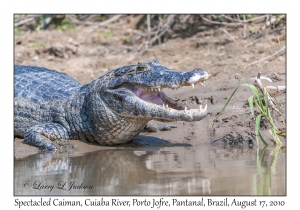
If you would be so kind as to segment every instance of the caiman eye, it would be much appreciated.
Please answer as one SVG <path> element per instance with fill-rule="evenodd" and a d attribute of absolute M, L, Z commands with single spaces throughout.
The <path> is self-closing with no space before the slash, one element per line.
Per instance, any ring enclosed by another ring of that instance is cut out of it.
<path fill-rule="evenodd" d="M 128 75 L 132 75 L 145 72 L 150 70 L 152 68 L 146 63 L 142 62 L 138 62 L 138 64 L 129 69 L 121 69 L 114 72 L 114 76 L 118 77 L 121 76 Z"/>
<path fill-rule="evenodd" d="M 149 65 L 146 63 L 142 62 L 138 62 L 137 66 L 136 67 L 136 73 L 141 73 L 147 71 L 149 71 L 151 69 Z"/>

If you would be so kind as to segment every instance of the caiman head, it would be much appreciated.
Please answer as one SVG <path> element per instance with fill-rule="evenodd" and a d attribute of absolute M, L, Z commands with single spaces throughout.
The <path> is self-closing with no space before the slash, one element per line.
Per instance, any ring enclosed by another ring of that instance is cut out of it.
<path fill-rule="evenodd" d="M 108 73 L 93 82 L 94 83 L 93 88 L 109 110 L 120 116 L 130 118 L 143 118 L 151 120 L 152 119 L 160 121 L 198 121 L 204 118 L 207 114 L 207 105 L 203 109 L 201 105 L 198 109 L 189 109 L 186 105 L 180 104 L 167 96 L 163 91 L 164 88 L 178 89 L 183 86 L 190 86 L 194 88 L 195 84 L 202 83 L 208 79 L 208 73 L 199 68 L 195 68 L 193 71 L 187 72 L 179 72 L 173 71 L 159 64 L 158 60 L 154 60 L 148 63 L 140 62 L 136 65 L 124 66 Z"/>

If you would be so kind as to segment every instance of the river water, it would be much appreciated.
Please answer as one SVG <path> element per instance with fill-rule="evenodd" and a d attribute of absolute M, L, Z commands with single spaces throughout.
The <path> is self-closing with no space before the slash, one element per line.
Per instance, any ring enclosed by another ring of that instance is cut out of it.
<path fill-rule="evenodd" d="M 110 149 L 87 153 L 79 156 L 68 155 L 56 153 L 40 153 L 21 159 L 14 159 L 14 195 L 133 195 L 286 195 L 286 154 L 284 148 L 270 147 L 258 150 L 256 148 L 243 150 L 237 149 L 228 150 L 210 145 L 201 145 L 197 146 L 139 147 L 117 147 Z"/>

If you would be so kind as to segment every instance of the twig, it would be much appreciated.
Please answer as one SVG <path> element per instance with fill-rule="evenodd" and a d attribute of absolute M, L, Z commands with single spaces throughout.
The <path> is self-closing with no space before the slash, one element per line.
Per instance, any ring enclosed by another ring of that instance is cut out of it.
<path fill-rule="evenodd" d="M 135 29 L 133 31 L 134 33 L 143 37 L 148 37 L 148 34 L 142 32 Z M 157 32 L 151 31 L 151 35 L 155 35 L 156 33 Z"/>
<path fill-rule="evenodd" d="M 266 20 L 266 22 L 264 26 L 263 25 L 262 30 L 265 30 L 266 28 L 274 23 L 276 23 L 280 22 L 284 17 L 285 19 L 285 15 L 282 15 L 277 18 L 274 16 L 269 15 Z"/>
<path fill-rule="evenodd" d="M 247 38 L 246 30 L 247 28 L 247 24 L 244 23 L 243 26 L 244 28 L 243 33 L 243 37 L 244 39 Z M 243 14 L 243 19 L 246 20 L 245 14 L 244 16 Z"/>
<path fill-rule="evenodd" d="M 100 26 L 101 24 L 101 26 L 106 25 L 112 22 L 116 21 L 122 17 L 124 15 L 116 15 L 111 18 L 105 21 L 101 22 Z"/>
<path fill-rule="evenodd" d="M 247 23 L 256 21 L 257 20 L 263 20 L 266 16 L 267 15 L 262 15 L 258 17 L 256 17 L 246 20 L 235 19 L 227 16 L 228 15 L 220 15 L 222 16 L 226 19 L 228 19 L 232 21 L 243 23 Z"/>
<path fill-rule="evenodd" d="M 149 14 L 147 14 L 147 21 L 148 35 L 148 42 L 151 38 L 151 21 L 150 23 L 151 19 L 151 15 Z"/>
<path fill-rule="evenodd" d="M 276 103 L 272 96 L 271 97 L 268 91 L 266 91 L 267 93 L 268 103 L 271 108 L 273 108 L 279 115 L 283 114 L 276 108 L 275 103 Z M 259 78 L 257 78 L 254 83 L 255 86 L 258 87 L 262 94 L 264 95 L 264 86 Z"/>
<path fill-rule="evenodd" d="M 230 20 L 228 21 L 233 22 L 233 18 L 229 17 L 231 16 L 224 15 L 221 15 L 217 17 L 220 18 L 220 16 L 225 18 L 223 19 Z M 238 22 L 239 22 L 239 21 L 238 20 Z"/>
<path fill-rule="evenodd" d="M 273 51 L 269 48 L 268 44 L 267 47 L 271 53 L 272 55 L 273 53 Z"/>
<path fill-rule="evenodd" d="M 279 45 L 280 48 L 281 46 L 279 36 L 277 36 L 278 41 Z"/>
<path fill-rule="evenodd" d="M 160 44 L 160 39 L 162 35 L 166 33 L 173 25 L 177 19 L 178 15 L 170 15 L 166 18 L 166 22 L 163 26 L 162 21 L 159 17 L 159 22 L 156 30 L 154 34 L 152 39 L 148 41 L 144 42 L 143 42 L 137 47 L 137 51 L 140 52 L 141 55 L 143 55 L 148 48 L 152 46 L 154 42 L 158 40 Z M 150 33 L 153 34 L 153 32 Z"/>
<path fill-rule="evenodd" d="M 263 37 L 262 35 L 260 38 L 259 36 L 259 38 L 254 40 L 254 41 L 251 42 L 244 46 L 246 47 L 246 48 L 251 45 L 252 45 L 257 42 L 261 40 Z"/>
<path fill-rule="evenodd" d="M 185 23 L 189 18 L 191 15 L 186 15 L 182 21 L 181 22 Z"/>
<path fill-rule="evenodd" d="M 145 37 L 149 36 L 147 34 L 143 33 L 142 32 L 135 29 L 134 30 L 133 32 L 141 36 Z"/>
<path fill-rule="evenodd" d="M 73 16 L 70 15 L 66 17 L 70 18 L 68 19 L 74 23 L 84 25 L 89 25 L 104 26 L 108 25 L 108 24 L 117 20 L 124 15 L 116 15 L 109 19 L 105 21 L 99 23 L 97 22 L 92 22 L 80 21 L 73 17 Z"/>
<path fill-rule="evenodd" d="M 285 90 L 286 90 L 286 86 L 266 86 L 267 89 L 271 89 L 280 91 Z"/>
<path fill-rule="evenodd" d="M 163 28 L 163 30 L 149 41 L 148 46 L 152 46 L 152 44 L 164 34 L 171 28 L 176 19 L 177 15 L 170 15 L 167 22 Z"/>
<path fill-rule="evenodd" d="M 270 77 L 275 80 L 282 81 L 280 80 L 284 80 L 284 78 L 279 75 L 275 72 L 273 72 L 273 73 Z"/>
<path fill-rule="evenodd" d="M 238 26 L 242 26 L 244 24 L 240 23 L 230 23 L 224 22 L 212 21 L 205 18 L 201 15 L 201 17 L 204 21 L 214 24 L 224 25 L 229 26 L 236 26 L 234 27 Z"/>
<path fill-rule="evenodd" d="M 223 30 L 226 34 L 230 36 L 230 37 L 235 43 L 236 40 L 234 38 L 227 30 L 223 29 Z"/>
<path fill-rule="evenodd" d="M 22 20 L 14 24 L 15 28 L 16 27 L 20 26 L 26 23 L 37 19 L 43 15 L 36 15 L 36 16 L 28 18 L 24 20 Z"/>
<path fill-rule="evenodd" d="M 286 48 L 285 46 L 283 47 L 279 50 L 277 51 L 273 54 L 257 61 L 251 63 L 245 66 L 244 69 L 245 69 L 250 66 L 261 62 L 267 60 L 269 60 L 281 53 L 284 52 L 282 51 Z"/>

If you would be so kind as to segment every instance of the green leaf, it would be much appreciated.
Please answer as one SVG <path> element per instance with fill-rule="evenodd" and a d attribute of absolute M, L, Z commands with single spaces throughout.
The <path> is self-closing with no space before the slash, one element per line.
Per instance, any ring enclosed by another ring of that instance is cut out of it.
<path fill-rule="evenodd" d="M 255 129 L 256 133 L 256 138 L 258 139 L 257 137 L 260 137 L 261 141 L 265 144 L 263 145 L 268 145 L 261 134 L 260 129 L 260 124 L 262 115 L 261 114 L 256 117 L 255 125 L 256 123 Z M 257 144 L 259 143 L 257 139 Z"/>
<path fill-rule="evenodd" d="M 264 144 L 266 146 L 270 145 L 266 142 L 261 134 L 260 130 L 258 130 L 258 133 L 261 140 Z"/>
<path fill-rule="evenodd" d="M 253 104 L 253 102 L 254 104 L 253 99 L 255 97 L 251 96 L 248 98 L 249 107 L 252 114 L 253 117 L 254 115 L 254 111 Z"/>
<path fill-rule="evenodd" d="M 17 35 L 22 34 L 22 30 L 20 29 L 16 29 L 18 28 L 14 29 L 14 34 Z"/>
<path fill-rule="evenodd" d="M 257 116 L 255 122 L 256 126 L 255 127 L 256 136 L 260 135 L 259 134 L 260 124 L 262 114 L 261 116 L 261 114 Z"/>
<path fill-rule="evenodd" d="M 248 14 L 247 17 L 248 19 L 252 19 L 253 17 L 253 15 L 252 14 Z"/>
<path fill-rule="evenodd" d="M 274 127 L 270 130 L 269 131 L 271 135 L 272 135 L 274 140 L 275 140 L 276 144 L 277 145 L 281 146 L 282 145 L 281 141 L 278 136 L 276 132 L 276 130 Z"/>
<path fill-rule="evenodd" d="M 239 86 L 233 91 L 233 92 L 225 104 L 223 108 L 216 117 L 213 123 L 212 127 L 214 127 L 214 123 L 223 112 L 232 98 L 237 90 L 238 90 Z"/>
<path fill-rule="evenodd" d="M 258 101 L 259 106 L 262 107 L 263 107 L 263 105 L 259 92 L 255 86 L 251 84 L 243 84 L 240 86 L 245 86 L 250 88 L 252 90 L 256 97 Z"/>
<path fill-rule="evenodd" d="M 266 106 L 265 105 L 266 108 L 265 109 L 268 116 L 269 116 L 269 106 L 268 93 L 266 88 L 264 88 L 264 98 Z"/>

